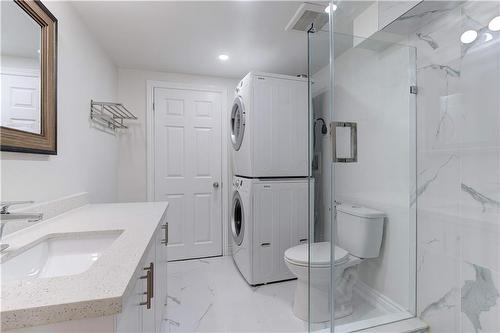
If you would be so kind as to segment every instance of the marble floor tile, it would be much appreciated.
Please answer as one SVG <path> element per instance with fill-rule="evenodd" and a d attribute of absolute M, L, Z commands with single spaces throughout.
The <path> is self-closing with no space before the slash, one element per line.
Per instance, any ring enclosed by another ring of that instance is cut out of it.
<path fill-rule="evenodd" d="M 166 328 L 165 332 L 308 332 L 307 323 L 295 317 L 292 311 L 292 307 L 296 281 L 294 280 L 253 287 L 249 286 L 238 271 L 230 256 L 174 262 L 168 263 L 168 296 Z M 339 321 L 337 325 L 376 317 L 386 314 L 381 310 L 355 293 L 353 301 L 356 309 L 354 314 Z M 312 330 L 319 330 L 329 327 L 329 322 L 313 325 Z"/>
<path fill-rule="evenodd" d="M 215 258 L 174 262 L 168 264 L 168 296 L 167 317 L 169 321 L 169 332 L 307 332 L 307 324 L 293 315 L 292 309 L 295 281 L 289 281 L 254 287 L 249 286 L 237 270 L 231 257 L 219 257 Z"/>

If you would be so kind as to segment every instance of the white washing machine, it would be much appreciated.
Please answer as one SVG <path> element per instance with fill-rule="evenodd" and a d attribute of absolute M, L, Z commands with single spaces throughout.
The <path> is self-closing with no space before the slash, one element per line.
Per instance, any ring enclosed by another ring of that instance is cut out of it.
<path fill-rule="evenodd" d="M 232 145 L 232 153 L 235 175 L 254 178 L 263 177 L 303 177 L 308 175 L 308 82 L 306 78 L 266 73 L 249 73 L 241 80 L 236 89 L 236 95 L 230 115 L 230 133 Z"/>
<path fill-rule="evenodd" d="M 292 179 L 252 179 L 240 177 L 234 177 L 230 224 L 230 231 L 232 235 L 232 254 L 236 265 L 243 276 L 250 285 L 255 285 L 295 278 L 284 262 L 284 252 L 291 247 L 308 241 L 308 178 Z"/>

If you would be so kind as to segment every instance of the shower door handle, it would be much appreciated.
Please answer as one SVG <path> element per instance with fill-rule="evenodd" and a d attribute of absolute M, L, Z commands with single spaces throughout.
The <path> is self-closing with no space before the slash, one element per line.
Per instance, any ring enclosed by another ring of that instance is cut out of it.
<path fill-rule="evenodd" d="M 332 161 L 340 163 L 352 163 L 358 161 L 357 146 L 357 123 L 353 122 L 337 122 L 335 121 L 330 123 L 330 130 L 332 145 Z M 337 141 L 337 128 L 342 128 L 350 130 L 350 156 L 340 157 L 338 156 Z"/>

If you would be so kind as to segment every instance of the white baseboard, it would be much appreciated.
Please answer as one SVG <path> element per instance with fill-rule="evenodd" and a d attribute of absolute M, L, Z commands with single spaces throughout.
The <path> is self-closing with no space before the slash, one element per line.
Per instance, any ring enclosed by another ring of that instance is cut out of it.
<path fill-rule="evenodd" d="M 340 325 L 336 325 L 335 330 L 336 333 L 369 332 L 399 333 L 420 332 L 420 330 L 410 331 L 401 330 L 390 325 L 415 318 L 412 314 L 388 297 L 358 280 L 353 291 L 357 295 L 365 302 L 378 309 L 383 313 L 383 315 Z M 374 330 L 382 327 L 382 330 Z M 421 325 L 417 327 L 423 327 Z"/>
<path fill-rule="evenodd" d="M 424 333 L 428 331 L 429 326 L 424 322 L 418 318 L 411 318 L 384 325 L 382 325 L 368 329 L 359 331 L 363 333 Z"/>
<path fill-rule="evenodd" d="M 363 298 L 367 302 L 373 306 L 387 313 L 392 313 L 407 312 L 408 310 L 404 308 L 394 301 L 385 295 L 374 289 L 369 286 L 363 282 L 358 280 L 355 286 L 354 285 L 354 290 L 358 292 L 359 296 Z"/>

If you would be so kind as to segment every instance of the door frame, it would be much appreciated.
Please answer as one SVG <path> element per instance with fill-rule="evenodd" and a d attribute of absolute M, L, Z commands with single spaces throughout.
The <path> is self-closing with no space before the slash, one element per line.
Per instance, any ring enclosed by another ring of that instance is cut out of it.
<path fill-rule="evenodd" d="M 228 92 L 227 88 L 219 86 L 212 86 L 192 84 L 187 84 L 167 81 L 151 80 L 147 80 L 146 83 L 146 146 L 147 192 L 147 201 L 154 201 L 155 179 L 154 167 L 155 161 L 155 148 L 154 143 L 155 133 L 153 104 L 154 100 L 154 88 L 161 88 L 211 92 L 220 93 L 221 97 L 221 107 L 222 111 L 221 118 L 221 172 L 220 177 L 221 181 L 220 188 L 222 190 L 221 211 L 222 217 L 222 255 L 227 255 L 230 253 L 228 227 L 229 219 L 228 214 L 229 210 L 228 205 L 230 186 L 231 182 L 228 164 L 229 148 L 229 144 L 227 136 L 228 126 L 228 106 L 227 102 L 228 96 Z"/>

